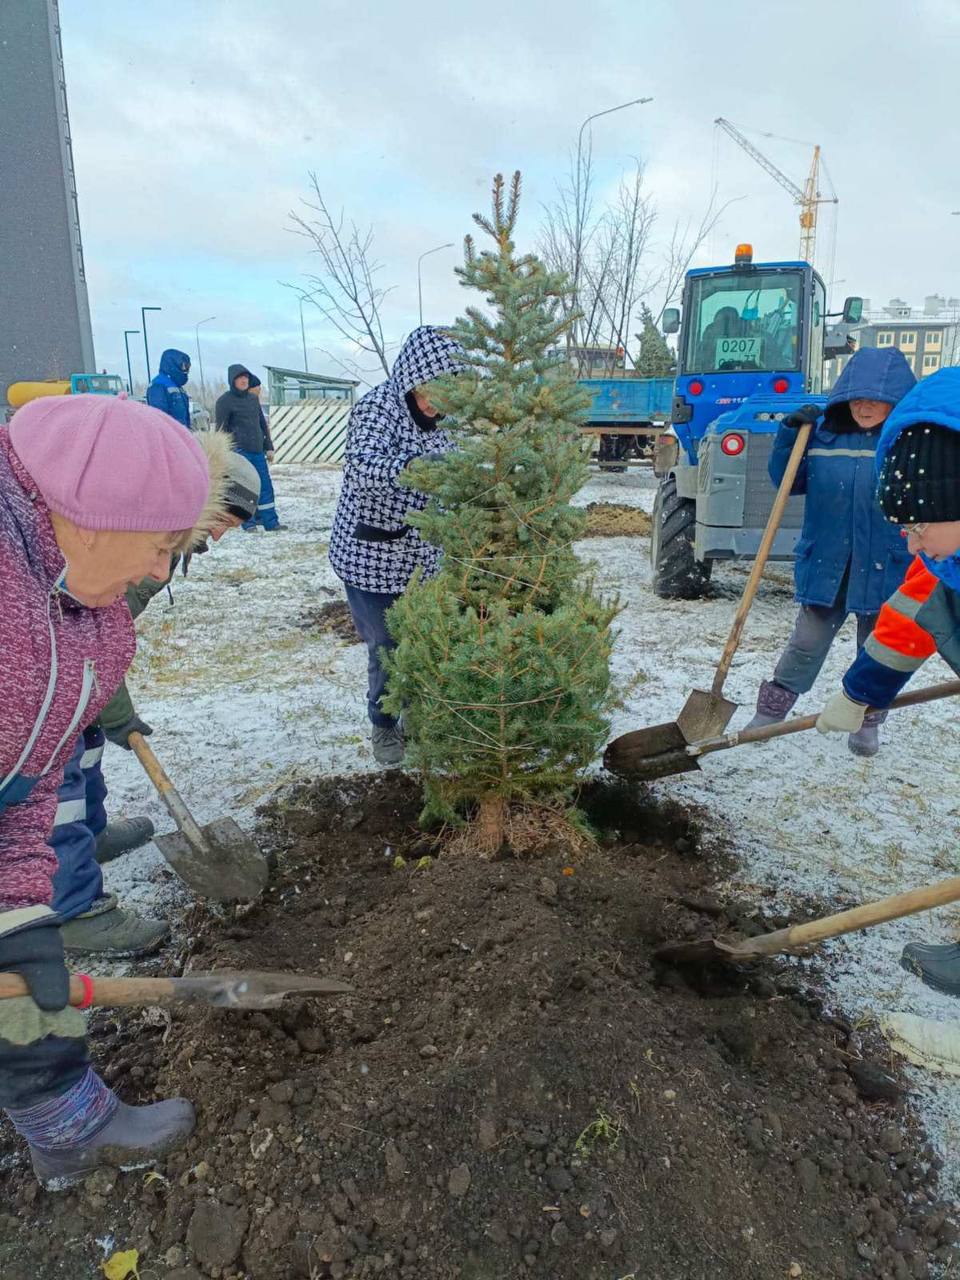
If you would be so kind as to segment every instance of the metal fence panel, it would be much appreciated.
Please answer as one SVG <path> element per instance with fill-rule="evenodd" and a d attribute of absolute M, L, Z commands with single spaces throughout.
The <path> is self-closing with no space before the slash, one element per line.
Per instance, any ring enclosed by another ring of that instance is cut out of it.
<path fill-rule="evenodd" d="M 338 463 L 344 459 L 347 429 L 351 407 L 348 403 L 317 400 L 307 400 L 290 405 L 273 407 L 270 413 L 269 425 L 277 462 L 315 462 Z"/>

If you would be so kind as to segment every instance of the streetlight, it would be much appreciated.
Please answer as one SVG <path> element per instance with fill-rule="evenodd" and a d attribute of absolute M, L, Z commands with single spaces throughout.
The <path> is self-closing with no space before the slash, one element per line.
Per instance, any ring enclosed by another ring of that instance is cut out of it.
<path fill-rule="evenodd" d="M 418 285 L 419 317 L 419 324 L 423 326 L 422 282 L 421 277 L 421 263 L 425 257 L 447 248 L 455 247 L 453 242 L 449 242 L 432 248 L 419 256 L 417 265 Z"/>
<path fill-rule="evenodd" d="M 303 304 L 308 296 L 301 295 L 299 302 L 300 321 L 302 344 L 303 352 L 304 372 L 309 372 L 308 358 L 303 311 Z"/>
<path fill-rule="evenodd" d="M 141 308 L 142 322 L 142 328 L 144 340 L 147 384 L 149 385 L 151 377 L 150 372 L 150 364 L 147 340 L 146 311 L 159 311 L 163 308 L 159 306 L 146 306 Z"/>
<path fill-rule="evenodd" d="M 597 118 L 625 109 L 634 105 L 643 105 L 653 101 L 652 97 L 645 97 L 633 100 L 591 115 L 586 118 L 581 125 L 578 136 L 577 161 L 577 179 L 579 183 L 581 164 L 583 134 L 587 125 Z"/>
<path fill-rule="evenodd" d="M 573 282 L 574 301 L 578 299 L 581 265 L 582 239 L 586 214 L 582 202 L 582 146 L 584 131 L 593 120 L 636 105 L 643 105 L 653 101 L 652 97 L 642 97 L 590 115 L 581 124 L 578 135 L 575 189 L 576 242 L 575 247 L 576 257 L 573 274 Z M 568 348 L 573 337 L 569 330 L 567 337 Z"/>
<path fill-rule="evenodd" d="M 199 327 L 204 324 L 216 319 L 214 315 L 197 323 L 195 327 L 197 355 L 200 372 L 202 397 L 205 409 L 206 407 L 206 395 L 199 332 Z"/>
<path fill-rule="evenodd" d="M 128 336 L 132 334 L 138 334 L 140 330 L 125 330 L 124 333 L 125 348 L 128 373 L 128 394 L 132 395 L 132 374 L 130 354 L 129 349 Z"/>

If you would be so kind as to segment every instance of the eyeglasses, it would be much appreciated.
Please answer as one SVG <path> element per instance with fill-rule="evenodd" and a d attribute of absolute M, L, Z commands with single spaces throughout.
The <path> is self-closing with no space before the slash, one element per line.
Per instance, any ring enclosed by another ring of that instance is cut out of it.
<path fill-rule="evenodd" d="M 926 532 L 929 526 L 929 522 L 919 523 L 901 525 L 901 534 L 906 537 L 913 536 L 921 536 Z"/>

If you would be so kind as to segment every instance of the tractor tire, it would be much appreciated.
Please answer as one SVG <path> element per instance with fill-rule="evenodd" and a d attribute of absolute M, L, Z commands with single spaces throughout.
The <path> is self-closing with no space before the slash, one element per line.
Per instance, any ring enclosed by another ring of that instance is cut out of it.
<path fill-rule="evenodd" d="M 653 511 L 651 545 L 651 561 L 653 572 L 653 591 L 658 597 L 666 599 L 696 599 L 702 597 L 710 580 L 712 562 L 697 562 L 694 555 L 696 512 L 695 500 L 678 497 L 675 477 L 669 476 L 661 480 Z"/>

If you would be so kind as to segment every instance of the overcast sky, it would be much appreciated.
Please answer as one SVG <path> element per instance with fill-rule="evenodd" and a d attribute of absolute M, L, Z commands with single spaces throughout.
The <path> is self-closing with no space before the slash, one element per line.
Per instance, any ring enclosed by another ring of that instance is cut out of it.
<path fill-rule="evenodd" d="M 417 321 L 416 257 L 446 240 L 458 244 L 424 261 L 425 319 L 445 323 L 467 300 L 451 273 L 473 210 L 486 208 L 491 174 L 521 168 L 526 183 L 519 240 L 530 246 L 586 116 L 637 96 L 655 100 L 597 121 L 591 128 L 598 179 L 607 190 L 638 155 L 661 213 L 657 235 L 663 240 L 677 218 L 700 217 L 715 176 L 721 200 L 734 200 L 698 261 L 728 261 L 738 240 L 752 240 L 758 261 L 797 257 L 798 212 L 785 191 L 713 127 L 717 115 L 733 120 L 787 174 L 801 184 L 818 141 L 838 196 L 834 301 L 856 292 L 880 303 L 897 294 L 919 305 L 927 293 L 960 294 L 960 188 L 956 123 L 960 116 L 960 0 L 802 0 L 760 5 L 754 0 L 552 0 L 488 0 L 476 6 L 431 0 L 60 0 L 69 105 L 98 364 L 118 373 L 124 368 L 123 329 L 140 327 L 140 305 L 162 306 L 149 318 L 152 364 L 165 345 L 195 353 L 195 323 L 216 315 L 201 331 L 206 377 L 223 377 L 227 362 L 302 366 L 297 298 L 279 282 L 300 280 L 312 267 L 304 243 L 288 230 L 288 213 L 307 192 L 307 172 L 316 170 L 329 201 L 374 231 L 383 284 L 396 286 L 384 309 L 388 338 L 397 343 Z M 340 350 L 320 316 L 306 307 L 311 369 L 338 372 L 320 348 Z M 818 265 L 830 276 L 833 214 L 825 211 Z M 135 346 L 134 377 L 143 377 L 143 346 Z"/>

